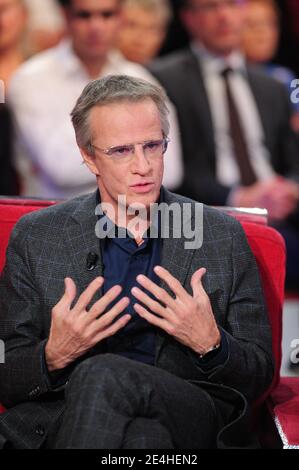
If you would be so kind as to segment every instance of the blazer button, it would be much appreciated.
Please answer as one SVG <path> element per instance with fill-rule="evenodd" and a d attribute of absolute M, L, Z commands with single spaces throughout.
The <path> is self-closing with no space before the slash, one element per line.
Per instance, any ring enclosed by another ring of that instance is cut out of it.
<path fill-rule="evenodd" d="M 35 429 L 35 432 L 38 436 L 42 436 L 41 437 L 45 435 L 45 429 L 42 425 L 38 424 Z"/>

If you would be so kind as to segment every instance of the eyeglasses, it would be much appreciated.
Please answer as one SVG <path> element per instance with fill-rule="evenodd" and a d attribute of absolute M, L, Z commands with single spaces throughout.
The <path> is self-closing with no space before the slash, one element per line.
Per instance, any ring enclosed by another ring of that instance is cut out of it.
<path fill-rule="evenodd" d="M 106 149 L 103 149 L 92 144 L 91 143 L 91 147 L 105 154 L 114 160 L 122 161 L 126 161 L 131 159 L 135 153 L 135 148 L 138 144 L 142 146 L 143 153 L 146 158 L 156 158 L 162 156 L 166 152 L 170 139 L 165 137 L 164 139 L 146 141 L 138 143 L 111 147 Z"/>

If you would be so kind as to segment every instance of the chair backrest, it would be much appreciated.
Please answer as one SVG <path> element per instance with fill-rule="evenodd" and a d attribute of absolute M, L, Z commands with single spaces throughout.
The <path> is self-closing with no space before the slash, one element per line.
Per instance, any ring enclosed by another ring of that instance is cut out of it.
<path fill-rule="evenodd" d="M 275 386 L 278 385 L 281 360 L 282 318 L 282 308 L 284 296 L 285 263 L 286 259 L 284 240 L 278 232 L 265 224 L 265 218 L 258 218 L 252 215 L 239 213 L 236 211 L 229 214 L 240 220 L 246 234 L 248 241 L 257 261 L 262 281 L 272 329 L 273 347 L 273 353 L 275 360 L 275 376 L 270 388 L 258 402 L 262 402 Z M 0 273 L 5 263 L 5 253 L 11 230 L 20 217 L 29 212 L 43 208 L 56 203 L 55 201 L 33 200 L 16 199 L 0 199 Z"/>

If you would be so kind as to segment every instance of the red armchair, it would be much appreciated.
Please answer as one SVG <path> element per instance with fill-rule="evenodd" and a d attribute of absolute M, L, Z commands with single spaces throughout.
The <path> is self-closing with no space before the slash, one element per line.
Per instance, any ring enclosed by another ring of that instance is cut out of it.
<path fill-rule="evenodd" d="M 267 226 L 265 217 L 241 213 L 235 210 L 227 211 L 232 215 L 240 220 L 247 236 L 248 241 L 256 258 L 261 276 L 271 323 L 273 339 L 273 353 L 276 365 L 274 378 L 270 388 L 258 401 L 255 406 L 254 423 L 255 430 L 259 431 L 263 442 L 269 446 L 279 445 L 285 447 L 299 447 L 299 378 L 280 378 L 282 326 L 282 308 L 284 297 L 285 260 L 285 247 L 283 239 L 277 231 Z M 17 199 L 0 199 L 0 273 L 4 265 L 6 249 L 11 230 L 18 219 L 24 214 L 57 203 L 53 201 L 27 200 L 15 198 Z M 278 439 L 277 428 L 281 439 L 275 441 L 274 437 Z M 272 429 L 268 425 L 269 421 L 272 425 Z M 5 410 L 0 406 L 0 412 Z M 274 417 L 269 420 L 269 416 Z"/>

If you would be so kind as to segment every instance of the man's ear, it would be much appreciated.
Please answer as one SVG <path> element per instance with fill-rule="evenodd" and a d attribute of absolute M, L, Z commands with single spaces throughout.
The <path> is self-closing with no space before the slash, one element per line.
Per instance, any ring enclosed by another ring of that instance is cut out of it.
<path fill-rule="evenodd" d="M 85 164 L 94 175 L 99 176 L 100 176 L 100 174 L 95 162 L 95 156 L 91 155 L 86 149 L 80 148 L 79 148 L 81 155 Z"/>

